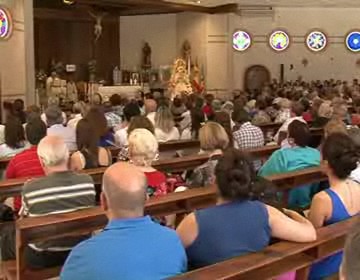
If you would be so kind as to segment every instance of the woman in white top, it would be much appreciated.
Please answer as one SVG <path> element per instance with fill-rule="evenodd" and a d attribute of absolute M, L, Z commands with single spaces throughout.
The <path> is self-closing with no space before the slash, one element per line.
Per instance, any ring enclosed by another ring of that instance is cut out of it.
<path fill-rule="evenodd" d="M 0 158 L 16 156 L 15 155 L 23 151 L 24 149 L 28 148 L 27 142 L 25 140 L 25 136 L 24 129 L 21 122 L 17 117 L 13 116 L 8 116 L 5 126 L 5 143 L 0 145 Z"/>
<path fill-rule="evenodd" d="M 128 140 L 127 142 L 128 135 L 127 131 L 131 120 L 133 117 L 140 116 L 141 113 L 138 104 L 135 102 L 129 102 L 124 108 L 123 112 L 124 116 L 124 120 L 121 125 L 121 128 L 116 131 L 115 136 L 115 142 L 118 147 L 123 147 L 128 145 Z"/>
<path fill-rule="evenodd" d="M 180 134 L 178 128 L 175 127 L 175 123 L 173 119 L 173 116 L 170 109 L 166 106 L 162 106 L 160 107 L 159 107 L 155 116 L 155 135 L 158 142 L 166 142 L 180 139 Z"/>

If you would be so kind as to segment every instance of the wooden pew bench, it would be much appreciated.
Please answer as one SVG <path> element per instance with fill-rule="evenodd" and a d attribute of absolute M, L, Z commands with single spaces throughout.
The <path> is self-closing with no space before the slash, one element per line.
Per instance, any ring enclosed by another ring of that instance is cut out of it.
<path fill-rule="evenodd" d="M 44 239 L 55 238 L 77 234 L 85 234 L 103 228 L 107 221 L 103 211 L 98 207 L 94 207 L 89 209 L 63 214 L 34 218 L 27 218 L 17 221 L 17 266 L 14 261 L 4 263 L 4 270 L 9 278 L 14 277 L 14 273 L 20 272 L 18 279 L 46 279 L 47 277 L 56 276 L 59 272 L 61 268 L 54 268 L 37 271 L 32 271 L 26 268 L 26 264 L 24 259 L 24 249 L 27 244 L 37 241 L 44 241 Z M 163 216 L 173 214 L 185 214 L 195 210 L 211 206 L 216 203 L 216 188 L 210 187 L 197 188 L 178 193 L 172 193 L 162 197 L 152 198 L 146 203 L 145 212 L 150 215 L 157 216 Z M 291 183 L 308 183 L 308 181 L 321 180 L 324 178 L 319 176 L 320 168 L 300 171 L 272 178 L 273 182 L 279 186 L 284 191 L 291 190 Z"/>
<path fill-rule="evenodd" d="M 3 262 L 2 266 L 7 279 L 16 279 L 20 280 L 27 279 L 45 279 L 59 275 L 61 267 L 38 270 L 27 269 L 24 257 L 24 251 L 27 244 L 62 237 L 85 234 L 101 229 L 106 225 L 107 221 L 105 214 L 100 207 L 95 207 L 70 213 L 53 215 L 41 217 L 20 219 L 16 223 L 17 257 L 17 261 L 11 261 Z M 145 209 L 146 213 L 153 216 L 164 215 L 179 213 L 187 213 L 197 209 L 207 207 L 216 204 L 216 194 L 214 188 L 199 188 L 180 193 L 173 193 L 164 197 L 152 198 L 147 202 Z"/>
<path fill-rule="evenodd" d="M 197 153 L 200 149 L 200 144 L 199 140 L 179 140 L 175 141 L 171 141 L 163 143 L 159 143 L 159 148 L 160 158 L 168 158 L 175 157 L 176 152 L 179 151 L 187 151 L 187 153 L 192 153 L 190 152 Z M 111 153 L 113 159 L 116 161 L 120 150 L 120 148 L 114 147 L 110 147 L 109 149 Z"/>
<path fill-rule="evenodd" d="M 261 252 L 233 259 L 188 273 L 178 277 L 175 279 L 267 279 L 289 271 L 298 270 L 298 274 L 305 280 L 310 265 L 315 262 L 342 249 L 345 236 L 359 220 L 359 216 L 346 221 L 318 230 L 318 237 L 317 241 L 309 243 L 280 242 L 270 246 Z M 106 224 L 107 220 L 101 208 L 92 208 L 71 213 L 40 217 L 23 219 L 16 222 L 17 260 L 2 263 L 7 279 L 44 279 L 57 276 L 60 272 L 60 267 L 38 270 L 32 270 L 27 267 L 24 257 L 24 250 L 28 244 L 56 238 L 89 233 L 102 228 Z M 153 215 L 169 213 L 168 207 L 172 209 L 179 207 L 179 202 L 188 200 L 194 202 L 189 208 L 201 206 L 202 207 L 208 206 L 208 202 L 199 202 L 198 197 L 209 196 L 212 200 L 212 190 L 204 188 L 192 190 L 187 192 L 174 194 L 172 199 L 164 197 L 160 209 L 155 199 L 150 199 L 146 206 L 146 212 Z M 159 211 L 162 206 L 165 212 Z"/>
<path fill-rule="evenodd" d="M 209 159 L 208 155 L 204 154 L 203 155 L 189 156 L 178 158 L 164 160 L 158 161 L 153 164 L 154 168 L 164 172 L 182 172 L 188 170 L 192 170 L 197 167 L 204 163 Z M 31 178 L 20 178 L 18 179 L 13 179 L 5 180 L 0 182 L 0 199 L 15 196 L 21 194 L 22 187 L 25 182 Z M 260 148 L 248 150 L 247 149 L 247 153 L 252 157 L 256 159 L 263 159 L 267 158 L 275 151 L 280 147 L 276 146 L 266 146 Z M 93 177 L 95 184 L 101 185 L 102 181 L 102 176 L 106 169 L 106 167 L 85 170 L 81 172 L 89 175 Z"/>
<path fill-rule="evenodd" d="M 272 279 L 285 273 L 292 271 L 297 271 L 297 280 L 307 280 L 310 267 L 312 264 L 343 249 L 346 236 L 359 221 L 360 217 L 354 217 L 348 220 L 322 228 L 317 230 L 317 241 L 306 243 L 299 243 L 282 241 L 268 247 L 263 251 L 244 256 L 238 257 L 190 272 L 184 274 L 173 278 L 175 280 L 190 280 L 215 279 L 230 280 L 239 279 L 243 280 Z"/>
<path fill-rule="evenodd" d="M 194 152 L 200 149 L 200 144 L 198 140 L 179 140 L 177 141 L 172 141 L 164 143 L 159 143 L 159 152 L 162 153 L 167 154 L 171 153 L 174 157 L 176 151 L 182 150 Z M 277 123 L 270 123 L 272 124 L 261 125 L 260 128 L 262 129 L 265 136 L 267 135 L 268 131 L 275 131 L 280 128 L 281 124 Z M 5 170 L 11 158 L 0 158 L 0 170 Z M 311 128 L 310 131 L 313 136 L 323 136 L 323 128 Z M 121 149 L 113 147 L 114 148 L 109 148 L 113 158 L 117 159 L 118 154 Z M 166 155 L 165 158 L 169 158 Z"/>

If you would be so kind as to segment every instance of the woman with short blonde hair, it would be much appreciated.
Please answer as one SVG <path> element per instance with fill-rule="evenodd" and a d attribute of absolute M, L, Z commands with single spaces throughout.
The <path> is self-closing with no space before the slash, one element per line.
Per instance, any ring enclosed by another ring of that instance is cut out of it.
<path fill-rule="evenodd" d="M 202 151 L 211 152 L 212 152 L 216 150 L 224 150 L 228 147 L 229 143 L 229 138 L 225 130 L 220 124 L 213 122 L 208 122 L 200 129 L 199 134 L 200 146 Z"/>
<path fill-rule="evenodd" d="M 158 143 L 155 137 L 149 130 L 143 128 L 139 128 L 132 131 L 128 138 L 129 157 L 130 161 L 140 169 L 146 176 L 148 185 L 147 192 L 149 196 L 158 196 L 166 194 L 167 192 L 166 176 L 161 172 L 155 169 L 151 166 L 152 162 L 157 159 L 158 153 Z"/>
<path fill-rule="evenodd" d="M 175 123 L 170 109 L 166 106 L 160 106 L 157 111 L 155 115 L 155 133 L 156 139 L 160 142 L 167 142 L 173 140 L 178 140 L 180 139 L 180 135 L 179 130 L 175 127 Z"/>
<path fill-rule="evenodd" d="M 324 130 L 324 137 L 325 139 L 332 134 L 337 133 L 347 134 L 347 131 L 346 126 L 342 120 L 336 119 L 332 119 L 325 125 Z"/>
<path fill-rule="evenodd" d="M 158 143 L 156 139 L 152 133 L 148 130 L 143 128 L 133 130 L 129 136 L 128 140 L 129 146 L 129 157 L 134 164 L 138 166 L 151 166 L 152 162 L 156 159 L 158 152 Z"/>
<path fill-rule="evenodd" d="M 224 150 L 228 149 L 229 143 L 229 138 L 224 128 L 220 124 L 213 122 L 208 122 L 200 129 L 199 134 L 200 146 L 201 150 L 200 153 L 205 153 L 209 155 L 209 160 L 205 163 L 196 168 L 189 178 L 188 177 L 187 184 L 191 187 L 200 187 L 212 184 L 215 182 L 214 170 L 218 161 L 218 157 L 222 155 Z"/>

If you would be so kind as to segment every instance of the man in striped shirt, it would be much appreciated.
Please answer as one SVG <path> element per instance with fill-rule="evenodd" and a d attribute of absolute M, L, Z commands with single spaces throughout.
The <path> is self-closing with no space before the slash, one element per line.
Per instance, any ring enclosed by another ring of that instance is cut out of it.
<path fill-rule="evenodd" d="M 35 179 L 27 182 L 23 188 L 23 202 L 21 212 L 23 216 L 33 217 L 70 212 L 94 206 L 95 204 L 95 190 L 94 183 L 91 177 L 85 174 L 76 174 L 68 169 L 69 151 L 61 136 L 47 136 L 41 140 L 38 146 L 38 155 L 45 172 L 46 177 Z M 36 268 L 49 267 L 63 264 L 69 252 L 74 245 L 87 238 L 88 236 L 80 236 L 75 237 L 69 237 L 36 244 L 30 244 L 26 251 L 26 257 L 30 266 Z M 15 258 L 15 245 L 13 241 L 15 234 L 12 228 L 2 239 L 2 250 L 3 260 Z"/>

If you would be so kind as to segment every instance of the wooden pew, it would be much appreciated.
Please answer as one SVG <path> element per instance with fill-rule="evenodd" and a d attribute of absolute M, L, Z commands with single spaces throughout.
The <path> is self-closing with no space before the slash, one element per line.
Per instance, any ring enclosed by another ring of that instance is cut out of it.
<path fill-rule="evenodd" d="M 173 278 L 175 280 L 187 280 L 216 279 L 228 280 L 239 279 L 243 280 L 266 279 L 272 279 L 287 272 L 293 271 L 297 271 L 297 280 L 307 280 L 310 266 L 316 262 L 343 249 L 346 236 L 350 232 L 353 227 L 357 225 L 360 219 L 359 217 L 354 217 L 348 220 L 322 228 L 317 230 L 317 240 L 309 243 L 299 243 L 282 241 L 268 247 L 263 251 L 245 256 L 238 257 L 190 272 L 184 274 Z"/>
<path fill-rule="evenodd" d="M 265 137 L 266 139 L 269 133 L 270 134 L 271 134 L 273 137 L 283 124 L 281 123 L 270 123 L 268 124 L 260 125 L 259 127 L 261 128 Z M 310 132 L 312 137 L 322 137 L 324 132 L 323 128 L 314 128 L 310 127 Z M 308 124 L 311 125 L 311 124 L 312 123 Z"/>
<path fill-rule="evenodd" d="M 298 270 L 299 279 L 305 280 L 310 265 L 315 262 L 342 249 L 344 242 L 344 238 L 351 228 L 359 221 L 359 216 L 349 220 L 318 230 L 318 240 L 310 243 L 296 243 L 283 241 L 268 247 L 264 251 L 246 256 L 239 257 L 185 274 L 174 279 L 266 279 L 280 275 L 285 272 Z M 16 279 L 16 274 L 19 270 L 18 280 L 27 279 L 43 279 L 56 276 L 60 273 L 60 267 L 40 270 L 38 271 L 27 268 L 23 255 L 27 244 L 56 238 L 88 233 L 103 228 L 107 221 L 106 217 L 100 208 L 92 208 L 71 213 L 33 218 L 28 218 L 17 221 L 17 263 L 15 266 L 15 261 L 5 262 L 3 266 L 8 279 Z M 146 212 L 150 214 L 158 214 L 157 207 L 153 208 L 156 203 L 154 198 L 147 203 Z M 164 197 L 162 206 L 169 205 L 174 202 Z M 212 194 L 201 189 L 191 190 L 201 192 L 203 196 Z M 179 193 L 174 195 L 184 198 L 190 194 Z M 209 206 L 206 202 L 202 207 Z"/>
<path fill-rule="evenodd" d="M 200 144 L 199 140 L 178 140 L 176 141 L 172 141 L 163 143 L 159 143 L 159 152 L 162 153 L 166 153 L 173 152 L 173 155 L 175 155 L 175 152 L 179 150 L 195 150 L 199 151 L 200 149 Z M 113 147 L 109 148 L 109 149 L 113 158 L 117 159 L 120 149 L 120 148 Z"/>
<path fill-rule="evenodd" d="M 37 241 L 43 241 L 51 236 L 50 239 L 67 236 L 86 234 L 103 228 L 107 222 L 107 218 L 100 207 L 95 207 L 70 213 L 33 218 L 25 218 L 16 222 L 17 229 L 16 233 L 17 247 L 17 262 L 13 261 L 3 262 L 3 269 L 6 275 L 7 279 L 16 279 L 20 280 L 27 279 L 45 279 L 59 275 L 61 267 L 38 270 L 31 270 L 27 269 L 24 257 L 24 251 L 28 243 L 33 243 Z M 180 193 L 173 193 L 164 197 L 152 198 L 146 203 L 145 213 L 152 215 L 163 215 L 179 213 L 187 213 L 199 208 L 203 208 L 216 204 L 216 199 L 215 188 L 199 188 Z"/>
<path fill-rule="evenodd" d="M 25 246 L 29 243 L 37 241 L 42 241 L 50 236 L 53 238 L 77 234 L 85 234 L 100 229 L 105 225 L 107 221 L 103 211 L 98 207 L 88 209 L 64 214 L 33 218 L 27 218 L 17 221 L 17 267 L 14 262 L 6 262 L 4 265 L 9 279 L 16 279 L 11 277 L 15 277 L 16 270 L 20 272 L 18 279 L 43 279 L 58 275 L 60 268 L 54 268 L 37 271 L 31 271 L 26 268 L 26 264 L 24 260 L 24 252 Z M 216 190 L 214 186 L 188 190 L 180 193 L 172 193 L 162 197 L 152 198 L 146 203 L 145 212 L 150 215 L 157 216 L 161 216 L 173 214 L 184 214 L 199 209 L 211 206 L 216 203 Z M 290 173 L 285 176 L 272 177 L 273 182 L 281 187 L 284 192 L 292 188 L 291 183 L 308 183 L 306 177 L 310 181 L 319 180 L 323 179 L 319 176 L 320 169 L 309 169 L 311 170 L 298 171 L 295 173 L 298 178 L 294 178 L 294 173 Z"/>
<path fill-rule="evenodd" d="M 259 125 L 259 127 L 263 132 L 266 137 L 267 133 L 271 133 L 270 132 L 274 134 L 275 136 L 275 133 L 279 130 L 282 125 L 282 123 L 270 123 L 266 124 Z"/>
<path fill-rule="evenodd" d="M 179 140 L 177 141 L 172 141 L 164 143 L 160 143 L 159 146 L 159 152 L 162 153 L 166 153 L 173 152 L 175 156 L 175 152 L 179 150 L 196 150 L 194 149 L 200 150 L 200 144 L 199 140 Z M 11 159 L 11 157 L 7 158 L 0 158 L 0 170 L 5 170 L 7 166 Z M 109 148 L 113 158 L 117 158 L 117 157 L 120 150 L 121 149 L 114 147 Z"/>
<path fill-rule="evenodd" d="M 191 151 L 200 148 L 200 144 L 198 140 L 181 140 L 177 141 L 173 141 L 165 143 L 159 143 L 159 153 L 168 153 L 173 151 L 175 156 L 175 152 L 179 150 Z M 266 137 L 268 131 L 275 131 L 280 128 L 281 124 L 277 123 L 270 123 L 272 124 L 261 125 L 260 127 L 263 131 Z M 312 136 L 323 136 L 323 128 L 310 128 L 310 133 L 311 131 Z M 11 158 L 0 158 L 0 170 L 5 170 Z M 117 158 L 120 149 L 114 147 L 109 149 L 113 158 Z"/>
<path fill-rule="evenodd" d="M 180 158 L 169 159 L 158 161 L 153 164 L 154 168 L 164 172 L 182 172 L 186 170 L 191 170 L 199 166 L 204 163 L 209 159 L 208 155 L 204 154 L 203 155 L 189 156 L 184 157 Z M 13 179 L 5 180 L 0 182 L 0 198 L 5 198 L 21 194 L 22 186 L 30 178 L 21 178 L 19 179 Z M 280 147 L 277 146 L 267 146 L 259 148 L 246 151 L 249 155 L 255 159 L 263 159 L 268 157 L 275 151 Z M 102 180 L 102 176 L 106 169 L 106 167 L 101 168 L 97 168 L 93 169 L 85 170 L 81 172 L 92 176 L 96 184 L 101 184 Z"/>

